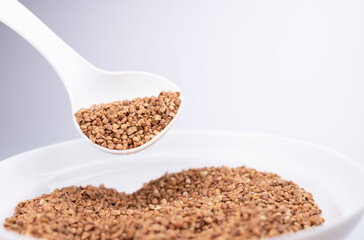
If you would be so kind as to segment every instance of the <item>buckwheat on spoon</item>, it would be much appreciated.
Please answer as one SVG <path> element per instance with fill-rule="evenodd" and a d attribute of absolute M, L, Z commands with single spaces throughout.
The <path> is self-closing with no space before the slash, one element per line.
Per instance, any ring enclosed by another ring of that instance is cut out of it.
<path fill-rule="evenodd" d="M 136 148 L 145 144 L 162 132 L 171 122 L 176 115 L 181 104 L 180 92 L 162 92 L 156 97 L 154 96 L 114 102 L 105 104 L 95 105 L 87 109 L 81 109 L 75 113 L 76 120 L 81 130 L 92 142 L 97 144 L 102 147 L 114 150 L 124 150 Z"/>

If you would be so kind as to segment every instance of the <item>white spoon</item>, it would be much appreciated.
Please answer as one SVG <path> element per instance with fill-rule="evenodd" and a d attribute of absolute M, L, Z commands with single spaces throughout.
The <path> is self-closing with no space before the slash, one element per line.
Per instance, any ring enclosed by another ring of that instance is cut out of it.
<path fill-rule="evenodd" d="M 66 88 L 71 101 L 72 109 L 73 114 L 82 108 L 88 108 L 95 104 L 106 103 L 119 100 L 132 99 L 138 97 L 158 96 L 161 91 L 180 91 L 176 85 L 163 77 L 149 73 L 132 71 L 118 72 L 111 72 L 99 69 L 88 62 L 63 41 L 31 12 L 19 2 L 15 0 L 0 0 L 0 21 L 5 24 L 19 34 L 35 47 L 49 62 L 62 80 Z M 181 93 L 181 105 L 176 115 L 170 123 L 158 134 L 148 142 L 136 148 L 125 150 L 113 150 L 99 146 L 91 141 L 81 130 L 73 115 L 73 121 L 77 130 L 85 140 L 97 148 L 103 151 L 114 154 L 128 154 L 140 151 L 150 146 L 162 137 L 171 127 L 179 116 L 183 106 L 184 100 Z"/>

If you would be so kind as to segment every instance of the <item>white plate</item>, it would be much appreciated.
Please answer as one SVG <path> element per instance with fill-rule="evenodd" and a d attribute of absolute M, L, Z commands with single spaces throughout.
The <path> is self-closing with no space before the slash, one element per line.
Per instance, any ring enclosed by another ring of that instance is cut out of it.
<path fill-rule="evenodd" d="M 264 171 L 274 172 L 286 179 L 292 180 L 313 194 L 316 202 L 323 211 L 326 222 L 321 226 L 280 238 L 290 240 L 329 240 L 344 239 L 359 220 L 364 208 L 364 171 L 362 166 L 344 155 L 318 146 L 290 139 L 259 134 L 243 133 L 211 132 L 189 131 L 178 131 L 169 133 L 154 146 L 136 155 L 122 156 L 109 155 L 94 148 L 82 140 L 74 140 L 34 150 L 9 158 L 0 163 L 0 218 L 1 222 L 0 239 L 26 239 L 4 229 L 2 225 L 4 219 L 12 214 L 17 202 L 47 193 L 57 188 L 73 185 L 85 185 L 90 184 L 97 185 L 104 183 L 106 187 L 111 187 L 121 191 L 132 192 L 141 187 L 143 183 L 160 176 L 167 171 L 171 172 L 192 167 L 217 166 L 225 165 L 234 167 L 244 165 Z"/>

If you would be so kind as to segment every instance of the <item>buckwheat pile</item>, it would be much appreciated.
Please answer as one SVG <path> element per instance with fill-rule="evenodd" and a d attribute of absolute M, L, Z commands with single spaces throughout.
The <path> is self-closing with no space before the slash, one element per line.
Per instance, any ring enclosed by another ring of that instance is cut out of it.
<path fill-rule="evenodd" d="M 159 239 L 260 239 L 298 231 L 322 224 L 325 220 L 320 215 L 321 211 L 315 203 L 311 194 L 290 181 L 283 180 L 276 174 L 261 172 L 243 167 L 235 168 L 224 167 L 216 168 L 209 168 L 193 169 L 171 174 L 166 174 L 160 178 L 149 182 L 132 195 L 106 188 L 102 184 L 98 187 L 89 186 L 85 187 L 67 187 L 18 204 L 12 217 L 7 218 L 4 224 L 5 228 L 19 233 L 45 239 Z"/>
<path fill-rule="evenodd" d="M 75 113 L 76 120 L 84 134 L 93 142 L 105 148 L 120 150 L 124 150 L 134 148 L 142 145 L 152 139 L 168 125 L 175 116 L 179 108 L 181 101 L 179 92 L 173 92 L 161 92 L 158 97 L 152 96 L 153 97 L 136 98 L 130 101 L 128 100 L 114 102 L 105 104 L 95 105 L 87 109 L 81 109 Z"/>

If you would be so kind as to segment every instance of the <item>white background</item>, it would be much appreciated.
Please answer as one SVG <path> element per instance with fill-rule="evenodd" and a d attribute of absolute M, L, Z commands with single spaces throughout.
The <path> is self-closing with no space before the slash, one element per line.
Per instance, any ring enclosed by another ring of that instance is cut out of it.
<path fill-rule="evenodd" d="M 305 0 L 269 1 L 207 1 L 186 0 L 182 1 L 166 0 L 143 1 L 49 0 L 25 0 L 21 2 L 29 8 L 78 52 L 92 63 L 108 70 L 142 70 L 160 74 L 176 82 L 184 92 L 186 100 L 185 109 L 175 128 L 184 129 L 214 129 L 262 132 L 297 138 L 326 146 L 349 155 L 364 164 L 364 7 L 364 1 Z M 0 159 L 40 146 L 78 137 L 71 120 L 71 111 L 67 94 L 56 74 L 36 50 L 4 25 L 0 26 Z M 364 221 L 349 240 L 364 239 Z"/>

